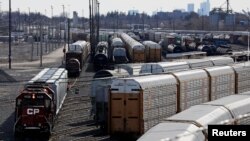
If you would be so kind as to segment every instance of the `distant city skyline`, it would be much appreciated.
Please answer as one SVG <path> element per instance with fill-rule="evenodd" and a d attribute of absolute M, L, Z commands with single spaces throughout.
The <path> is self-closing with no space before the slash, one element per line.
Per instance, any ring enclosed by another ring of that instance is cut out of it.
<path fill-rule="evenodd" d="M 198 8 L 200 8 L 200 4 L 208 0 L 174 0 L 176 1 L 168 0 L 99 0 L 100 4 L 100 13 L 105 14 L 110 11 L 117 11 L 126 12 L 126 13 L 130 10 L 137 10 L 141 13 L 144 12 L 150 15 L 155 11 L 166 11 L 170 12 L 176 9 L 185 9 L 187 12 L 187 6 L 190 2 L 194 4 L 194 12 L 198 12 Z M 29 7 L 31 12 L 40 12 L 45 14 L 45 8 L 47 16 L 51 17 L 51 4 L 53 7 L 53 15 L 57 15 L 61 14 L 63 10 L 62 6 L 63 4 L 65 8 L 65 12 L 70 13 L 71 18 L 73 15 L 73 11 L 77 11 L 79 17 L 89 17 L 89 0 L 12 0 L 12 11 L 17 11 L 19 7 L 21 12 L 25 12 L 28 13 L 28 9 Z M 247 11 L 248 6 L 250 6 L 250 0 L 230 0 L 230 5 L 232 9 L 236 12 L 242 12 L 243 9 Z M 210 0 L 210 10 L 215 7 L 219 7 L 224 4 L 223 8 L 227 6 L 225 4 L 226 0 Z M 0 0 L 1 4 L 1 8 L 0 9 L 4 11 L 8 11 L 8 6 L 9 0 Z"/>
<path fill-rule="evenodd" d="M 187 12 L 194 12 L 195 10 L 194 9 L 194 5 L 195 7 L 194 3 L 188 3 L 187 8 Z"/>

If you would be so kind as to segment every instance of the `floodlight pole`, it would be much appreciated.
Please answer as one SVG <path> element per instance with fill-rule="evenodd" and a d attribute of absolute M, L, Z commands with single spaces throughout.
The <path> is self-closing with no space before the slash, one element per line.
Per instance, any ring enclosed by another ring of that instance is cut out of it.
<path fill-rule="evenodd" d="M 9 69 L 11 69 L 11 33 L 12 29 L 11 24 L 12 26 L 11 15 L 11 0 L 9 0 Z"/>

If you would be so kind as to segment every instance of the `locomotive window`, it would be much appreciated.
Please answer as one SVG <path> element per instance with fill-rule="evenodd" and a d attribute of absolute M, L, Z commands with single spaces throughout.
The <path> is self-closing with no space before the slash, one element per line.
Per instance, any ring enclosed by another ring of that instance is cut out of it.
<path fill-rule="evenodd" d="M 24 99 L 22 102 L 22 106 L 43 106 L 44 104 L 44 99 L 34 99 L 36 100 L 30 99 Z"/>

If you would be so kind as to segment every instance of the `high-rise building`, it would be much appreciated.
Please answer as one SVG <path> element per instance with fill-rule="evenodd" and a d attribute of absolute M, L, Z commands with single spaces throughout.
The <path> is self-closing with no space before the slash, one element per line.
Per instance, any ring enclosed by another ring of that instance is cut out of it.
<path fill-rule="evenodd" d="M 209 16 L 210 10 L 210 2 L 211 1 L 207 0 L 206 5 L 206 15 Z"/>
<path fill-rule="evenodd" d="M 76 26 L 78 25 L 78 14 L 75 10 L 73 13 L 73 25 Z"/>
<path fill-rule="evenodd" d="M 128 15 L 134 15 L 139 14 L 139 11 L 137 10 L 129 10 L 128 13 Z"/>
<path fill-rule="evenodd" d="M 209 0 L 205 1 L 207 2 L 203 2 L 200 4 L 200 8 L 198 10 L 198 14 L 200 15 L 204 15 L 209 16 L 210 8 L 210 4 Z"/>
<path fill-rule="evenodd" d="M 194 4 L 193 3 L 189 3 L 187 6 L 187 12 L 194 12 Z"/>

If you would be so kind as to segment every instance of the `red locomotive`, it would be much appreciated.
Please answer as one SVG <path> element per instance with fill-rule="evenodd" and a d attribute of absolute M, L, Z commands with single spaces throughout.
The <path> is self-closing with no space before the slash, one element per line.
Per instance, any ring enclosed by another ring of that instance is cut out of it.
<path fill-rule="evenodd" d="M 18 135 L 26 131 L 32 130 L 32 131 L 36 130 L 42 133 L 50 134 L 52 129 L 55 117 L 58 113 L 61 107 L 66 95 L 67 87 L 67 70 L 60 68 L 46 68 L 40 72 L 37 76 L 30 80 L 21 93 L 16 99 L 15 120 L 14 130 L 16 135 Z"/>

